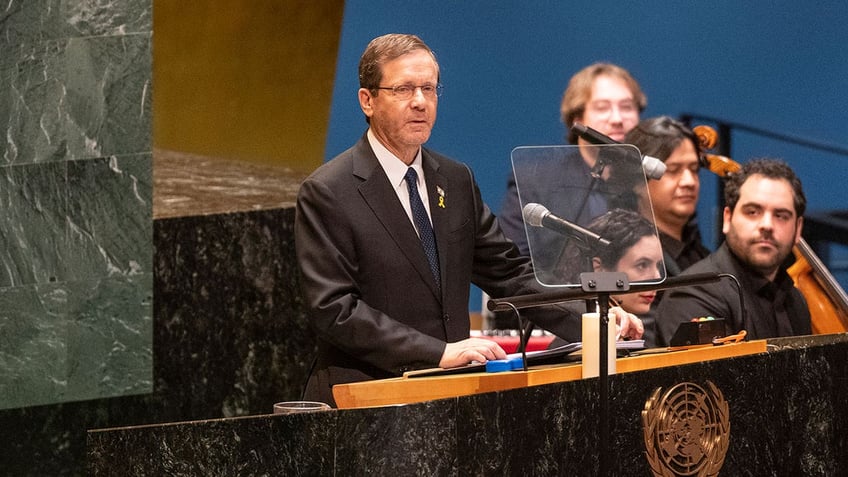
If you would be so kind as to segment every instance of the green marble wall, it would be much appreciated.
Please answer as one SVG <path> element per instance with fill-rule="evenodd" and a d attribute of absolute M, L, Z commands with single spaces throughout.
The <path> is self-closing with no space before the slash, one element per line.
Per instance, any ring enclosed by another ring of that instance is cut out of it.
<path fill-rule="evenodd" d="M 5 409 L 152 392 L 152 205 L 151 88 L 152 0 L 10 0 L 0 12 L 0 124 L 4 133 L 0 158 L 0 409 Z"/>

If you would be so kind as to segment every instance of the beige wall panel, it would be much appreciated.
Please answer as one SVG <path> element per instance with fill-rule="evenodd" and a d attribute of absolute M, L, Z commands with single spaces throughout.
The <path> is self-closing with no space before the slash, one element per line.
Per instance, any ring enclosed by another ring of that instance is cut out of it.
<path fill-rule="evenodd" d="M 259 163 L 283 165 L 299 171 L 310 171 L 323 162 L 335 69 L 344 5 L 344 1 L 252 0 L 200 0 L 196 1 L 154 0 L 154 26 L 153 75 L 154 147 Z"/>

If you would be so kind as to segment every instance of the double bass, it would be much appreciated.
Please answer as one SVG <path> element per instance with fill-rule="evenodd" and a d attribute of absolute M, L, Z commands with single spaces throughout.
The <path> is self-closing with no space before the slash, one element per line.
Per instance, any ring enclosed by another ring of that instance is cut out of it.
<path fill-rule="evenodd" d="M 802 292 L 810 311 L 813 334 L 839 333 L 848 331 L 848 296 L 827 268 L 802 237 L 793 249 L 795 261 L 787 270 L 795 285 Z M 708 169 L 723 179 L 741 169 L 741 165 L 725 156 L 702 153 L 702 157 L 706 163 Z M 702 151 L 712 149 L 717 144 L 717 132 L 709 126 L 694 126 L 693 131 L 698 138 Z"/>

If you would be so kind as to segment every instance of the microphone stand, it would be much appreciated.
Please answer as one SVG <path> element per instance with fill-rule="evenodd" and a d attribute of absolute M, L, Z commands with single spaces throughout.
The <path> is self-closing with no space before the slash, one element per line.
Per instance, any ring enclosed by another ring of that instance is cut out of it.
<path fill-rule="evenodd" d="M 579 205 L 576 209 L 577 213 L 574 217 L 574 222 L 579 222 L 590 196 L 597 190 L 602 180 L 602 175 L 607 163 L 599 156 L 596 160 L 595 166 L 592 167 L 590 171 L 591 180 L 582 197 Z"/>
<path fill-rule="evenodd" d="M 606 476 L 608 472 L 609 460 L 609 439 L 610 435 L 609 426 L 609 361 L 608 349 L 610 337 L 608 332 L 610 292 L 620 292 L 629 290 L 629 284 L 626 274 L 609 272 L 580 273 L 582 291 L 593 291 L 597 293 L 599 319 L 599 409 L 599 476 Z"/>

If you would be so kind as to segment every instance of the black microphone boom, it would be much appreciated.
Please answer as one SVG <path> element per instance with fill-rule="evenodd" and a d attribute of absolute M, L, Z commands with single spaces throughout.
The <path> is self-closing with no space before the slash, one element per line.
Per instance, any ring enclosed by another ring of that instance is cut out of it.
<path fill-rule="evenodd" d="M 487 307 L 491 312 L 506 311 L 516 309 L 530 308 L 539 306 L 597 297 L 598 291 L 585 291 L 580 288 L 572 288 L 565 290 L 531 294 L 488 300 Z M 662 290 L 686 286 L 697 285 L 716 282 L 727 276 L 734 278 L 730 275 L 705 272 L 694 274 L 669 277 L 664 282 L 653 284 L 631 284 L 628 293 L 636 293 L 657 290 Z"/>
<path fill-rule="evenodd" d="M 592 128 L 584 125 L 576 121 L 571 128 L 577 135 L 592 144 L 601 145 L 613 145 L 622 144 Z M 642 158 L 642 167 L 645 173 L 648 178 L 657 180 L 662 177 L 666 169 L 665 164 L 660 160 L 651 156 L 644 155 Z"/>

